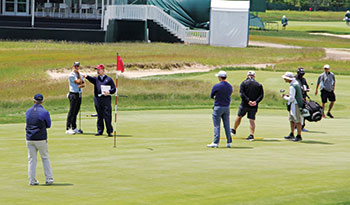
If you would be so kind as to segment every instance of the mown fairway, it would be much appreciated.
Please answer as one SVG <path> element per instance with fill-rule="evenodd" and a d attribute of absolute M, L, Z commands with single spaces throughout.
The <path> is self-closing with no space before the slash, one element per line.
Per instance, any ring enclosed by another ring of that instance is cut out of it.
<path fill-rule="evenodd" d="M 184 110 L 182 111 L 124 111 L 119 113 L 118 147 L 113 149 L 113 138 L 97 137 L 90 135 L 95 132 L 95 119 L 84 118 L 83 127 L 86 134 L 70 136 L 64 134 L 65 115 L 53 115 L 53 126 L 49 133 L 49 149 L 56 183 L 51 186 L 29 187 L 27 183 L 27 151 L 24 138 L 24 124 L 16 124 L 0 125 L 1 157 L 0 169 L 2 173 L 0 177 L 1 204 L 116 204 L 321 204 L 350 203 L 349 177 L 350 161 L 348 150 L 350 145 L 347 129 L 349 117 L 340 117 L 336 119 L 325 119 L 318 123 L 308 123 L 309 132 L 303 135 L 304 139 L 303 143 L 292 143 L 281 138 L 288 133 L 287 111 L 261 110 L 258 115 L 256 136 L 265 139 L 249 142 L 239 139 L 234 140 L 232 149 L 224 148 L 225 142 L 223 137 L 220 149 L 208 149 L 205 145 L 212 140 L 211 110 Z M 237 138 L 246 137 L 248 133 L 247 119 L 243 119 Z M 41 164 L 39 160 L 37 179 L 44 183 L 44 177 Z M 236 113 L 238 107 L 233 107 L 231 112 Z M 339 116 L 339 111 L 334 114 Z"/>

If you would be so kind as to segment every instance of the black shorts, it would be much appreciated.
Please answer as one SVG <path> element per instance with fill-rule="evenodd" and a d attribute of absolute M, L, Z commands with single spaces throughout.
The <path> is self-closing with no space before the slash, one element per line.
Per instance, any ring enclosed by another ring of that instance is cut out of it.
<path fill-rule="evenodd" d="M 250 119 L 255 120 L 256 112 L 257 114 L 257 109 L 256 107 L 252 108 L 253 107 L 247 107 L 240 105 L 239 108 L 238 112 L 238 116 L 243 117 L 247 114 L 245 113 L 248 113 L 247 118 Z"/>
<path fill-rule="evenodd" d="M 335 101 L 336 101 L 336 99 L 334 91 L 332 91 L 330 92 L 323 89 L 321 91 L 321 97 L 322 103 L 327 103 L 327 99 L 332 102 Z"/>

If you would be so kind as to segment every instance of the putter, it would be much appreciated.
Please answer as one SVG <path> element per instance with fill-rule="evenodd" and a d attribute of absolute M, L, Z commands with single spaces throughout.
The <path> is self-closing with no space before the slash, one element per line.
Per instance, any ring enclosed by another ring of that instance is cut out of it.
<path fill-rule="evenodd" d="M 79 127 L 78 134 L 83 134 L 83 132 L 81 122 L 81 107 L 83 106 L 81 106 L 80 105 L 79 114 Z M 82 97 L 82 93 L 78 94 L 80 95 L 81 101 L 81 105 L 82 105 Z"/>
<path fill-rule="evenodd" d="M 89 114 L 91 115 L 86 115 L 86 117 L 97 117 L 99 115 L 95 114 Z"/>

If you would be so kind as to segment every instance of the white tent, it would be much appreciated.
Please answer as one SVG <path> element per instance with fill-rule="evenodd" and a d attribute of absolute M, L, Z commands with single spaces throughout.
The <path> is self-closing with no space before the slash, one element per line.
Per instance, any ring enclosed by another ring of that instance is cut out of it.
<path fill-rule="evenodd" d="M 245 47 L 248 45 L 249 29 L 249 1 L 218 0 L 211 0 L 210 26 L 210 45 L 216 46 L 237 47 Z"/>

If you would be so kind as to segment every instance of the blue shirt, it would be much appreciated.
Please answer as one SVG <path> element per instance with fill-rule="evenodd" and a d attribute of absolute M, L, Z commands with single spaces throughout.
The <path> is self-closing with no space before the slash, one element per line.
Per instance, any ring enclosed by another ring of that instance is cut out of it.
<path fill-rule="evenodd" d="M 93 84 L 94 84 L 94 93 L 95 97 L 103 97 L 104 95 L 100 96 L 102 95 L 99 96 L 99 94 L 102 94 L 101 89 L 101 85 L 110 85 L 111 87 L 111 89 L 109 91 L 110 94 L 114 94 L 116 91 L 116 87 L 114 81 L 109 76 L 105 75 L 102 78 L 102 80 L 100 76 L 95 77 L 87 76 L 86 79 Z"/>
<path fill-rule="evenodd" d="M 213 86 L 211 93 L 211 98 L 213 98 L 215 99 L 214 106 L 228 106 L 230 105 L 232 90 L 233 90 L 231 85 L 227 82 L 225 81 L 221 81 L 221 82 Z"/>
<path fill-rule="evenodd" d="M 78 79 L 78 74 L 76 72 L 72 71 L 69 75 L 68 79 L 69 85 L 69 91 L 75 93 L 81 93 L 82 91 L 82 89 L 78 87 L 79 85 L 80 84 L 76 84 L 74 81 Z M 83 81 L 84 79 L 81 74 L 80 76 Z"/>
<path fill-rule="evenodd" d="M 47 140 L 47 132 L 46 128 L 50 128 L 51 126 L 51 120 L 49 112 L 43 108 L 40 104 L 34 104 L 31 108 L 27 110 L 26 115 L 26 139 L 29 141 Z"/>

